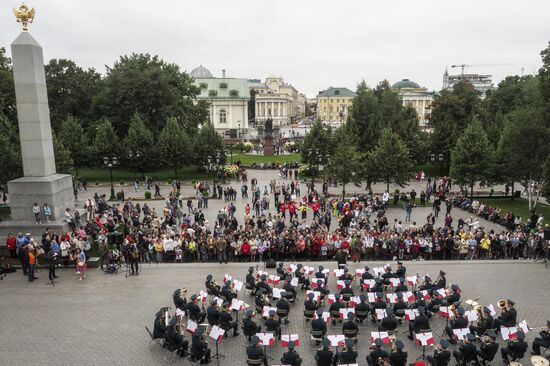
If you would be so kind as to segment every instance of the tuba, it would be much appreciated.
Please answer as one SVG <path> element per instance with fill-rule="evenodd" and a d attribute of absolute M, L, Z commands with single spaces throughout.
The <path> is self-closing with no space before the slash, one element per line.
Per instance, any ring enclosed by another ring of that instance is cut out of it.
<path fill-rule="evenodd" d="M 483 316 L 482 306 L 480 305 L 476 305 L 474 308 L 478 315 L 478 323 L 484 320 L 484 314 Z"/>
<path fill-rule="evenodd" d="M 499 300 L 497 304 L 498 308 L 499 308 L 503 311 L 501 312 L 507 312 L 506 307 L 506 300 Z"/>

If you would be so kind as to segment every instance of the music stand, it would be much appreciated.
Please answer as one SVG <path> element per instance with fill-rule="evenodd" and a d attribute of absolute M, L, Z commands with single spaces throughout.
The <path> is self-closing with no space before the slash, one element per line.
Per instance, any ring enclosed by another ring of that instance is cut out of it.
<path fill-rule="evenodd" d="M 211 357 L 217 360 L 217 366 L 221 365 L 220 364 L 220 358 L 225 358 L 225 356 L 224 355 L 219 353 L 219 344 L 222 340 L 225 333 L 225 330 L 215 325 L 214 325 L 211 330 L 209 334 L 209 337 L 215 340 L 215 347 L 216 353 Z"/>
<path fill-rule="evenodd" d="M 268 344 L 265 343 L 269 343 L 270 346 L 272 342 L 273 347 L 275 344 L 275 340 L 274 333 L 270 332 L 265 332 L 261 333 L 256 334 L 260 339 L 262 343 L 264 354 L 267 359 L 272 360 L 274 359 L 268 355 L 267 352 L 267 348 Z M 268 342 L 265 341 L 267 340 Z"/>
<path fill-rule="evenodd" d="M 425 330 L 427 331 L 416 333 L 415 334 L 416 340 L 418 345 L 422 346 L 422 354 L 414 360 L 416 361 L 421 360 L 426 361 L 426 353 L 425 355 L 426 346 L 430 345 L 435 345 L 435 342 L 431 330 Z"/>

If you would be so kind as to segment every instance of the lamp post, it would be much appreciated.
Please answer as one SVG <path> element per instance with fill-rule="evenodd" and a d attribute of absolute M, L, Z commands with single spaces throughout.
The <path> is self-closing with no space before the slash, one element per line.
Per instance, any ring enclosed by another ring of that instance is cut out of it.
<path fill-rule="evenodd" d="M 324 154 L 318 149 L 308 149 L 308 154 L 310 158 L 310 161 L 314 161 L 315 163 L 316 168 L 314 173 L 313 180 L 314 181 L 319 172 L 320 168 L 320 166 L 324 164 L 328 164 L 330 161 L 330 157 L 328 154 Z"/>
<path fill-rule="evenodd" d="M 430 155 L 430 159 L 434 165 L 439 165 L 439 172 L 442 176 L 442 168 L 444 157 L 441 153 L 437 155 L 433 153 Z"/>
<path fill-rule="evenodd" d="M 114 190 L 114 184 L 113 179 L 112 168 L 118 164 L 118 159 L 115 155 L 110 157 L 103 157 L 103 161 L 105 166 L 109 168 L 110 178 L 110 182 L 111 190 L 110 199 L 112 200 L 116 199 L 115 191 Z"/>
<path fill-rule="evenodd" d="M 215 156 L 211 156 L 211 155 L 207 156 L 208 167 L 207 165 L 207 167 L 210 172 L 214 172 L 213 185 L 213 193 L 212 198 L 218 198 L 217 196 L 216 179 L 217 171 L 221 158 L 221 153 L 218 149 Z"/>
<path fill-rule="evenodd" d="M 138 164 L 138 169 L 141 173 L 142 177 L 142 179 L 145 179 L 144 174 L 142 167 L 141 160 L 140 162 L 141 152 L 138 150 L 129 150 L 128 152 L 128 156 L 131 161 L 135 160 Z"/>

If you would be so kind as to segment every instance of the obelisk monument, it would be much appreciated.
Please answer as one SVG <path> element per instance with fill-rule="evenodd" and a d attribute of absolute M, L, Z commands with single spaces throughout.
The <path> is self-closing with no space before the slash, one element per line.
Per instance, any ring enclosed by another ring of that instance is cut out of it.
<path fill-rule="evenodd" d="M 14 9 L 17 21 L 23 24 L 23 30 L 11 45 L 19 131 L 20 135 L 22 163 L 24 176 L 8 182 L 8 187 L 12 221 L 8 223 L 14 227 L 27 225 L 34 222 L 32 207 L 35 201 L 41 208 L 45 202 L 52 208 L 52 218 L 60 226 L 66 208 L 74 209 L 74 200 L 72 179 L 70 175 L 56 173 L 55 160 L 50 119 L 42 48 L 28 31 L 27 26 L 34 19 L 34 9 L 29 9 L 24 3 L 18 10 Z"/>

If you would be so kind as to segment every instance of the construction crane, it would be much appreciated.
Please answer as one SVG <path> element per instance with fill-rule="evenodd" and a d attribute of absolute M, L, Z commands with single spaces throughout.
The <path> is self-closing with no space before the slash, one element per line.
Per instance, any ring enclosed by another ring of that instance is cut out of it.
<path fill-rule="evenodd" d="M 515 63 L 497 63 L 495 64 L 463 64 L 453 65 L 450 67 L 455 68 L 460 67 L 461 69 L 461 75 L 464 75 L 464 70 L 465 68 L 474 67 L 485 67 L 504 66 L 508 66 L 515 65 Z"/>

